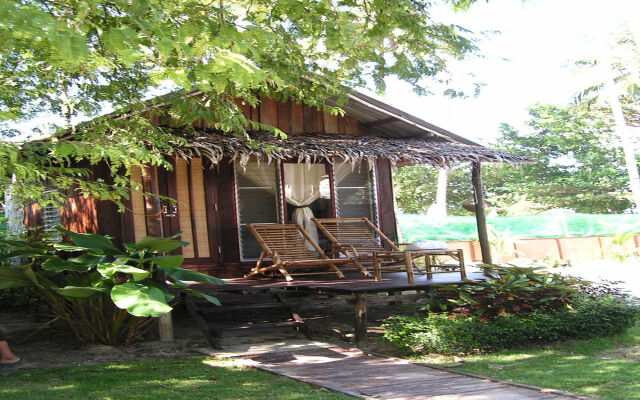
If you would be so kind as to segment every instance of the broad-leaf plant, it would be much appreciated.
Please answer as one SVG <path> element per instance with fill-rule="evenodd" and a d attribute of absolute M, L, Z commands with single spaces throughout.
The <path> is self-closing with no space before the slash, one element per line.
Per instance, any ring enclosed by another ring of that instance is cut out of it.
<path fill-rule="evenodd" d="M 4 241 L 0 265 L 0 290 L 30 286 L 50 307 L 54 316 L 67 322 L 80 342 L 99 342 L 107 344 L 128 343 L 140 337 L 153 321 L 153 317 L 158 317 L 171 311 L 176 292 L 183 290 L 218 305 L 218 299 L 189 287 L 187 281 L 214 284 L 224 284 L 223 280 L 201 273 L 181 268 L 184 256 L 169 254 L 187 243 L 170 238 L 145 237 L 136 243 L 125 244 L 122 248 L 116 246 L 110 238 L 96 234 L 76 233 L 57 227 L 59 231 L 70 239 L 71 243 L 33 244 L 20 241 Z M 15 260 L 22 260 L 23 264 L 15 265 Z"/>

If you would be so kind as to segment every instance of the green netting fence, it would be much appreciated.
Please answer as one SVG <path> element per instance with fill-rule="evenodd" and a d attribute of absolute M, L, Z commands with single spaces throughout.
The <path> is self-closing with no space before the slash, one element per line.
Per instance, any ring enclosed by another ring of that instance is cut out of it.
<path fill-rule="evenodd" d="M 494 228 L 498 233 L 511 235 L 520 239 L 533 238 L 566 237 L 609 236 L 619 232 L 640 232 L 640 215 L 624 214 L 619 215 L 599 214 L 544 214 L 525 216 L 499 216 L 487 218 L 487 224 Z M 425 215 L 411 214 L 399 214 L 398 219 L 400 230 L 404 241 L 427 240 L 453 241 L 458 240 L 477 240 L 476 216 L 451 216 L 440 219 L 429 218 Z"/>

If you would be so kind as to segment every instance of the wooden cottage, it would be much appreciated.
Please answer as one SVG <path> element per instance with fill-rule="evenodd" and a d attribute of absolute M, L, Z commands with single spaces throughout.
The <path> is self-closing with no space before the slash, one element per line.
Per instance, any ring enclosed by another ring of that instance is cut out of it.
<path fill-rule="evenodd" d="M 474 164 L 474 184 L 478 209 L 482 209 L 480 162 L 527 162 L 525 158 L 488 148 L 447 131 L 365 95 L 353 93 L 344 109 L 346 114 L 341 117 L 296 103 L 263 99 L 257 108 L 244 107 L 246 118 L 277 127 L 289 135 L 287 140 L 276 139 L 269 133 L 252 132 L 251 136 L 263 145 L 259 148 L 249 145 L 246 139 L 208 129 L 205 122 L 194 124 L 198 135 L 187 147 L 178 150 L 171 158 L 174 168 L 170 171 L 154 167 L 133 171 L 133 179 L 141 183 L 147 192 L 176 199 L 178 205 L 134 192 L 126 205 L 127 211 L 120 214 L 113 203 L 74 196 L 60 215 L 62 224 L 75 231 L 108 234 L 124 242 L 133 242 L 145 236 L 170 236 L 182 231 L 182 240 L 191 244 L 181 250 L 187 267 L 223 278 L 240 277 L 253 266 L 261 250 L 246 226 L 250 223 L 288 223 L 294 221 L 307 224 L 311 217 L 368 217 L 393 241 L 397 238 L 392 181 L 393 165 L 425 164 L 448 166 L 462 161 Z M 41 225 L 46 211 L 31 206 L 26 215 L 27 225 Z M 483 256 L 489 257 L 483 213 L 479 212 L 479 231 L 483 244 Z M 94 167 L 94 178 L 109 176 L 106 170 Z"/>

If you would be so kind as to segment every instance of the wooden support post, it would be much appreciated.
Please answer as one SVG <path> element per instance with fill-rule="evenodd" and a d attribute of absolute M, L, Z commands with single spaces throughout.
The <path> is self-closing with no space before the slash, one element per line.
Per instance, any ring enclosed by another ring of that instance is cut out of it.
<path fill-rule="evenodd" d="M 492 264 L 491 253 L 487 230 L 485 211 L 485 206 L 482 183 L 481 172 L 481 166 L 479 162 L 472 162 L 472 182 L 474 193 L 475 211 L 479 241 L 481 249 L 483 263 L 488 264 Z"/>
<path fill-rule="evenodd" d="M 374 278 L 375 281 L 380 281 L 381 279 L 380 258 L 379 260 L 378 253 L 374 251 L 373 256 Z"/>
<path fill-rule="evenodd" d="M 159 317 L 158 322 L 158 328 L 160 341 L 170 341 L 174 339 L 174 334 L 171 311 L 168 313 L 163 315 Z"/>
<path fill-rule="evenodd" d="M 428 253 L 424 253 L 425 267 L 427 274 L 427 279 L 429 280 L 433 278 L 432 269 L 432 264 L 431 255 L 429 255 Z"/>
<path fill-rule="evenodd" d="M 459 262 L 460 268 L 461 278 L 462 280 L 466 280 L 467 278 L 465 266 L 465 263 L 463 251 L 459 248 L 457 252 L 457 257 Z"/>
<path fill-rule="evenodd" d="M 408 282 L 409 284 L 413 284 L 415 283 L 414 278 L 413 265 L 412 256 L 411 252 L 406 251 L 408 252 L 404 252 L 404 260 L 407 274 Z"/>
<path fill-rule="evenodd" d="M 366 295 L 362 293 L 354 293 L 355 297 L 355 342 L 359 343 L 366 338 L 367 330 L 367 312 Z"/>

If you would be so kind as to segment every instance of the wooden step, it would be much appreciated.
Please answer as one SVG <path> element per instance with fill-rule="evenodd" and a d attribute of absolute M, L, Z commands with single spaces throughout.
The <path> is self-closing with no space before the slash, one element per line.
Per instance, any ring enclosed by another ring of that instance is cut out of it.
<path fill-rule="evenodd" d="M 183 296 L 184 304 L 209 344 L 217 349 L 221 349 L 220 339 L 222 332 L 233 331 L 243 331 L 253 329 L 265 329 L 299 327 L 302 332 L 310 339 L 309 333 L 303 320 L 286 301 L 281 292 L 272 292 L 268 293 L 225 293 L 218 297 L 222 304 L 218 306 L 190 295 Z M 227 323 L 223 322 L 226 318 L 236 320 L 240 318 L 245 318 L 242 322 Z M 285 317 L 282 312 L 269 314 L 271 310 L 284 311 L 289 315 Z M 259 314 L 260 321 L 250 321 Z M 269 318 L 272 322 L 266 322 L 264 318 Z"/>
<path fill-rule="evenodd" d="M 266 294 L 260 293 L 256 294 L 252 293 L 250 294 L 212 294 L 212 296 L 216 298 L 224 305 L 242 305 L 252 303 L 272 302 L 274 298 L 272 294 Z M 195 298 L 194 301 L 198 306 L 204 305 L 208 305 L 213 304 L 205 299 Z"/>
<path fill-rule="evenodd" d="M 231 305 L 227 305 L 223 303 L 222 306 L 210 305 L 199 305 L 199 308 L 203 313 L 208 314 L 241 311 L 266 310 L 290 310 L 291 306 L 287 304 L 283 303 L 256 303 Z"/>
<path fill-rule="evenodd" d="M 241 331 L 253 329 L 267 329 L 280 328 L 291 327 L 304 326 L 304 322 L 294 321 L 281 321 L 279 322 L 271 322 L 249 323 L 243 323 L 223 325 L 216 325 L 214 329 L 212 329 L 212 334 L 219 334 L 219 332 Z"/>

